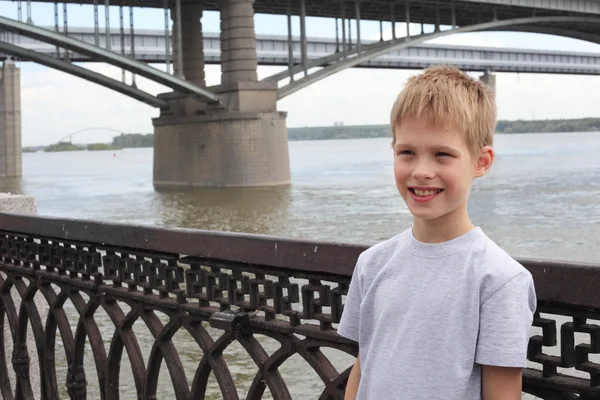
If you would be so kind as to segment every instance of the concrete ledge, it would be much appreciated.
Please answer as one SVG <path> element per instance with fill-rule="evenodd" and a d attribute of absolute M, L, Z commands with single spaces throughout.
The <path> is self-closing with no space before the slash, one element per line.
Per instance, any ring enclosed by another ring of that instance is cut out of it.
<path fill-rule="evenodd" d="M 0 212 L 6 213 L 21 214 L 36 214 L 37 212 L 35 198 L 30 196 L 20 195 L 16 195 L 8 193 L 0 193 Z"/>
<path fill-rule="evenodd" d="M 0 193 L 0 212 L 5 213 L 28 215 L 33 215 L 37 214 L 37 210 L 35 198 L 31 196 L 21 195 L 16 195 L 8 193 Z M 26 341 L 29 354 L 29 376 L 35 400 L 40 399 L 40 370 L 37 351 L 37 348 L 30 323 L 28 323 L 28 331 L 26 337 Z M 6 360 L 10 361 L 12 359 L 13 347 L 13 341 L 10 333 L 8 320 L 5 315 L 4 334 L 4 345 L 6 353 Z M 37 292 L 34 297 L 34 302 L 44 327 L 47 315 L 48 305 L 40 292 Z M 15 287 L 11 287 L 11 297 L 17 311 L 19 313 L 21 302 L 21 298 Z M 16 381 L 14 369 L 10 363 L 8 363 L 8 374 L 14 394 Z"/>

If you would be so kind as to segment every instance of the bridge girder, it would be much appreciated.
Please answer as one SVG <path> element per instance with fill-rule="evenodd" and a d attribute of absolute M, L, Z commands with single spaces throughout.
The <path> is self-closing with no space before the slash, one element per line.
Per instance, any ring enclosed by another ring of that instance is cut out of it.
<path fill-rule="evenodd" d="M 4 17 L 0 17 L 0 27 L 7 30 L 15 32 L 23 36 L 29 37 L 43 42 L 48 43 L 73 51 L 129 71 L 154 81 L 170 88 L 177 92 L 192 96 L 202 101 L 207 101 L 213 103 L 219 103 L 219 96 L 206 89 L 202 88 L 195 84 L 171 75 L 145 64 L 113 52 L 59 33 Z"/>
<path fill-rule="evenodd" d="M 124 83 L 95 72 L 54 57 L 42 54 L 37 52 L 4 42 L 0 42 L 0 49 L 1 51 L 24 60 L 29 60 L 48 67 L 73 75 L 91 82 L 96 83 L 123 94 L 156 108 L 167 107 L 167 102 L 152 95 Z"/>
<path fill-rule="evenodd" d="M 550 33 L 572 37 L 596 43 L 599 35 L 586 32 L 580 32 L 569 29 L 572 23 L 585 25 L 592 24 L 600 25 L 600 18 L 596 17 L 576 16 L 546 16 L 542 17 L 533 17 L 491 21 L 442 31 L 395 39 L 363 46 L 359 55 L 355 46 L 351 51 L 326 56 L 309 64 L 309 68 L 324 66 L 322 69 L 278 88 L 277 99 L 281 99 L 301 89 L 328 77 L 336 73 L 392 51 L 402 49 L 434 39 L 458 33 L 476 32 L 480 31 L 513 30 L 523 31 L 529 27 L 531 32 Z M 287 69 L 263 80 L 268 81 L 277 81 L 287 78 L 290 73 Z M 296 65 L 292 71 L 297 74 L 303 70 L 302 65 Z M 568 28 L 563 28 L 560 24 L 567 24 Z M 558 24 L 548 28 L 547 24 Z"/>
<path fill-rule="evenodd" d="M 527 16 L 531 16 L 533 10 L 544 15 L 565 15 L 565 13 L 577 13 L 591 15 L 600 15 L 600 4 L 595 0 L 411 0 L 410 5 L 411 22 L 432 24 L 436 22 L 435 10 L 440 10 L 441 24 L 450 25 L 450 9 L 454 8 L 457 12 L 456 16 L 458 25 L 466 25 L 492 16 L 495 12 L 500 19 L 508 19 Z M 376 21 L 390 21 L 390 11 L 393 7 L 397 22 L 406 21 L 404 10 L 404 1 L 398 0 L 379 0 L 377 1 L 364 1 L 361 5 L 361 19 Z M 306 2 L 306 16 L 315 17 L 333 18 L 340 17 L 340 7 L 343 0 L 312 0 Z M 287 0 L 254 0 L 254 8 L 257 13 L 266 14 L 287 15 Z M 121 0 L 116 5 L 153 8 L 160 9 L 164 7 L 164 0 Z M 220 11 L 220 0 L 182 0 L 182 4 L 198 4 L 205 10 Z M 300 1 L 291 1 L 291 10 L 293 15 L 300 15 Z M 83 4 L 92 5 L 95 0 L 63 0 L 63 3 Z M 348 4 L 347 17 L 354 18 L 351 4 Z M 56 0 L 34 0 L 38 2 L 52 3 Z M 0 0 L 6 2 L 15 0 Z"/>

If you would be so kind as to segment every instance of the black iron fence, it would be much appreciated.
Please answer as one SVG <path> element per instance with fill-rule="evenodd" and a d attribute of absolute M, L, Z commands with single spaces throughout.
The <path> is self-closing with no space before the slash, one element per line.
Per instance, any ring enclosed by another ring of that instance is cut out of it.
<path fill-rule="evenodd" d="M 342 399 L 351 364 L 339 368 L 327 355 L 327 348 L 356 357 L 357 345 L 335 334 L 355 262 L 364 246 L 291 240 L 251 235 L 148 227 L 0 214 L 0 325 L 9 325 L 10 338 L 0 339 L 0 392 L 5 400 L 34 398 L 57 399 L 68 395 L 71 399 L 112 398 L 164 399 L 157 392 L 160 370 L 166 368 L 175 399 L 263 399 L 291 399 L 293 380 L 309 372 L 317 376 L 312 386 L 314 393 L 301 398 Z M 600 320 L 600 266 L 528 260 L 519 260 L 533 273 L 539 302 L 528 353 L 530 366 L 524 370 L 523 391 L 544 399 L 600 399 L 600 327 L 592 320 Z M 253 363 L 244 391 L 226 351 L 232 344 L 241 345 Z M 196 359 L 193 369 L 183 362 L 174 336 L 184 330 L 194 342 Z M 149 338 L 149 353 L 144 355 L 133 325 L 142 321 Z M 281 369 L 298 356 L 304 361 L 291 379 L 282 377 Z M 66 368 L 64 381 L 58 379 L 57 345 L 64 349 Z M 120 381 L 122 364 L 125 353 L 129 362 L 132 382 Z M 261 337 L 268 337 L 277 342 L 276 348 L 267 351 Z M 109 319 L 109 333 L 99 327 L 99 314 Z M 132 387 L 133 396 L 123 396 L 120 387 L 126 383 Z M 31 387 L 31 375 L 39 374 L 40 387 Z M 7 360 L 6 339 L 12 339 L 12 356 Z M 28 328 L 36 345 L 26 345 Z M 216 381 L 211 394 L 207 392 L 210 377 Z M 69 314 L 64 306 L 68 300 L 75 310 Z M 85 368 L 84 358 L 91 361 L 94 371 Z M 35 358 L 40 369 L 33 370 L 31 360 Z M 11 379 L 8 369 L 11 364 L 15 374 Z"/>

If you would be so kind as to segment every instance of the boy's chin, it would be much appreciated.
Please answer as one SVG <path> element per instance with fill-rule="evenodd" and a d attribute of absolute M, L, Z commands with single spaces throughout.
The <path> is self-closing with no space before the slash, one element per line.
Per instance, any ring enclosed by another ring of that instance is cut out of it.
<path fill-rule="evenodd" d="M 418 220 L 424 222 L 428 222 L 440 219 L 442 217 L 445 215 L 444 213 L 427 211 L 421 210 L 413 210 L 409 208 L 409 210 L 416 222 L 416 220 Z"/>

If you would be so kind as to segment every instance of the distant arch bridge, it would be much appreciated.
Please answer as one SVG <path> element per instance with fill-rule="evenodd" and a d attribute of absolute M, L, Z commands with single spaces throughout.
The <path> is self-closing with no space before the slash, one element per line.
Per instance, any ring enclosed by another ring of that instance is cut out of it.
<path fill-rule="evenodd" d="M 335 53 L 310 61 L 308 65 L 296 65 L 290 70 L 283 71 L 263 80 L 278 83 L 287 79 L 291 75 L 303 72 L 306 67 L 320 69 L 278 87 L 277 99 L 281 99 L 301 89 L 348 68 L 354 67 L 364 62 L 396 50 L 407 48 L 438 38 L 458 33 L 485 31 L 519 31 L 545 33 L 580 39 L 594 43 L 600 44 L 600 34 L 591 33 L 593 27 L 600 25 L 600 18 L 587 16 L 570 15 L 566 16 L 548 16 L 517 18 L 481 22 L 439 31 L 367 44 L 349 49 L 343 53 Z M 115 66 L 152 80 L 168 87 L 173 90 L 213 104 L 220 104 L 219 95 L 185 80 L 159 70 L 144 63 L 114 52 L 60 33 L 0 16 L 0 29 L 44 42 Z M 2 41 L 0 45 L 1 52 L 42 64 L 102 85 L 154 107 L 166 107 L 166 102 L 160 98 L 119 81 L 55 57 L 50 56 Z"/>
<path fill-rule="evenodd" d="M 87 127 L 70 133 L 66 135 L 59 139 L 58 143 L 65 142 L 66 142 L 67 137 L 72 144 L 72 137 L 84 133 L 95 131 L 103 131 L 115 133 L 120 134 L 126 134 L 126 133 L 118 129 L 113 128 L 109 127 Z"/>

